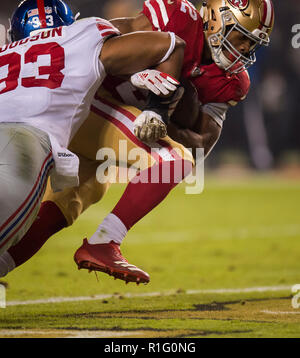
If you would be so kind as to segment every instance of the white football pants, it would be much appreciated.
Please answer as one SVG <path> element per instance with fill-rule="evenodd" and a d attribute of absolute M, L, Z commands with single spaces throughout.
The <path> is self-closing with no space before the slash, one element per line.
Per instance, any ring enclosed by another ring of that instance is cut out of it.
<path fill-rule="evenodd" d="M 50 142 L 47 134 L 39 130 L 21 123 L 0 123 L 0 255 L 10 247 L 16 244 L 26 233 L 36 218 L 45 189 L 50 170 L 54 167 L 54 161 L 52 155 Z"/>

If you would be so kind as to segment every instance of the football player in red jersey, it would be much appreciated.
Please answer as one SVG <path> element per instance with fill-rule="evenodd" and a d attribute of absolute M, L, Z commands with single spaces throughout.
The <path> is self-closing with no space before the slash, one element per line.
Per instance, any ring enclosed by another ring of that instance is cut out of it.
<path fill-rule="evenodd" d="M 179 148 L 185 151 L 180 144 L 187 148 L 203 147 L 207 156 L 219 138 L 227 110 L 245 98 L 249 89 L 250 81 L 246 69 L 255 62 L 255 50 L 262 45 L 268 45 L 274 21 L 274 12 L 271 0 L 209 0 L 203 4 L 200 15 L 193 5 L 185 0 L 149 0 L 144 2 L 144 8 L 140 15 L 134 18 L 114 19 L 113 23 L 123 33 L 143 30 L 164 31 L 173 31 L 186 42 L 185 55 L 182 76 L 187 84 L 187 91 L 168 124 L 167 131 L 172 140 L 166 139 L 163 148 Z M 137 146 L 146 150 L 147 136 L 142 138 L 144 142 L 138 142 L 133 133 L 135 119 L 139 113 L 136 108 L 143 106 L 144 94 L 132 87 L 130 83 L 119 79 L 109 78 L 99 91 L 92 106 L 89 120 L 81 127 L 70 148 L 83 158 L 81 170 L 83 179 L 80 187 L 63 193 L 53 194 L 48 190 L 37 220 L 23 240 L 9 251 L 14 265 L 20 265 L 36 252 L 49 237 L 66 226 L 71 225 L 74 221 L 87 207 L 101 199 L 109 186 L 99 184 L 95 178 L 95 171 L 99 162 L 95 162 L 95 153 L 101 147 L 113 147 L 111 140 L 112 135 L 116 138 L 116 142 L 124 138 L 130 147 Z M 119 246 L 129 229 L 164 199 L 176 184 L 174 180 L 169 183 L 129 183 L 122 197 L 111 213 L 106 217 L 96 232 L 74 255 L 77 266 L 105 272 L 126 281 L 149 282 L 149 275 L 133 265 L 129 265 L 121 254 Z M 183 117 L 179 114 L 189 111 L 184 104 L 193 92 L 190 88 L 196 88 L 200 111 L 195 117 L 196 110 L 188 113 L 194 118 Z M 161 157 L 152 164 L 162 167 L 167 159 Z M 95 133 L 103 133 L 101 138 Z M 144 169 L 147 173 L 148 162 Z"/>

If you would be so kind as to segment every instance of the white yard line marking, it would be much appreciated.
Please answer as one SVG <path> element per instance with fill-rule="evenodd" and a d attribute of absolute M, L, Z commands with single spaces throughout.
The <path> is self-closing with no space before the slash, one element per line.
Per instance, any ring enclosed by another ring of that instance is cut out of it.
<path fill-rule="evenodd" d="M 283 285 L 281 286 L 273 286 L 253 287 L 246 288 L 232 289 L 217 289 L 197 290 L 189 290 L 185 292 L 188 294 L 202 294 L 200 293 L 207 294 L 224 294 L 229 293 L 227 294 L 234 293 L 242 293 L 263 292 L 268 292 L 287 291 L 285 290 L 291 291 L 291 286 L 287 285 Z"/>
<path fill-rule="evenodd" d="M 237 227 L 233 229 L 227 228 L 214 229 L 208 232 L 204 231 L 200 234 L 203 239 L 212 240 L 233 240 L 240 239 L 238 240 L 259 239 L 270 239 L 280 237 L 282 236 L 291 238 L 300 237 L 300 224 L 291 224 L 289 225 L 267 226 L 241 227 Z M 156 243 L 161 243 L 162 237 L 164 242 L 183 242 L 199 240 L 199 232 L 180 231 L 174 232 L 152 231 L 151 233 L 147 233 L 147 242 Z M 128 245 L 133 244 L 144 244 L 144 241 L 140 241 L 140 233 L 133 233 L 128 242 Z"/>
<path fill-rule="evenodd" d="M 88 330 L 84 330 L 80 331 L 76 330 L 67 330 L 69 331 L 59 329 L 55 330 L 24 330 L 7 329 L 3 330 L 0 330 L 0 338 L 11 336 L 31 336 L 29 337 L 36 336 L 52 336 L 68 338 L 121 338 L 129 336 L 133 334 L 138 336 L 143 334 L 143 332 L 136 331 L 128 332 L 120 331 Z"/>
<path fill-rule="evenodd" d="M 262 310 L 261 313 L 263 313 L 275 315 L 281 315 L 300 314 L 300 311 L 274 311 L 266 310 Z"/>
<path fill-rule="evenodd" d="M 74 302 L 85 301 L 94 301 L 99 300 L 108 299 L 120 296 L 120 295 L 127 298 L 146 297 L 169 296 L 178 293 L 176 290 L 172 290 L 168 291 L 159 292 L 139 293 L 122 293 L 117 295 L 115 294 L 105 294 L 89 296 L 69 297 L 54 297 L 46 299 L 42 299 L 22 301 L 8 301 L 6 304 L 7 307 L 11 306 L 30 305 L 44 304 L 55 303 Z M 292 286 L 285 285 L 287 286 L 272 286 L 256 287 L 236 289 L 225 288 L 221 289 L 215 289 L 193 290 L 186 290 L 182 292 L 189 295 L 194 294 L 225 294 L 265 292 L 290 291 Z"/>

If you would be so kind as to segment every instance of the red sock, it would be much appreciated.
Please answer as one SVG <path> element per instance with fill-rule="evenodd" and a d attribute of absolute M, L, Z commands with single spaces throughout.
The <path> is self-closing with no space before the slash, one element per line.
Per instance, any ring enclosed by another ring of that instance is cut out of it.
<path fill-rule="evenodd" d="M 32 225 L 26 234 L 16 245 L 11 247 L 8 251 L 14 260 L 16 265 L 19 266 L 24 263 L 32 257 L 44 244 L 51 236 L 62 229 L 68 225 L 64 216 L 60 210 L 52 201 L 47 201 L 42 203 L 37 217 Z"/>
<path fill-rule="evenodd" d="M 170 162 L 162 162 L 154 166 L 143 171 L 129 183 L 126 188 L 124 193 L 112 212 L 115 215 L 121 220 L 128 230 L 162 201 L 174 187 L 178 185 L 192 170 L 192 166 L 191 162 L 182 160 L 178 160 Z M 158 181 L 156 184 L 150 181 L 151 173 L 159 172 Z M 170 175 L 165 184 L 161 174 L 164 173 L 164 169 L 171 174 Z M 137 177 L 141 178 L 145 177 L 145 181 L 149 178 L 148 182 L 135 182 Z M 174 168 L 179 168 L 176 174 Z"/>

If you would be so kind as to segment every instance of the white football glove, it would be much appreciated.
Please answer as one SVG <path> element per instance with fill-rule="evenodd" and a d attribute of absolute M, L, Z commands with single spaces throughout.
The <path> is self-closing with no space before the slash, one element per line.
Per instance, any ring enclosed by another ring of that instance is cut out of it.
<path fill-rule="evenodd" d="M 171 92 L 174 92 L 179 84 L 179 82 L 168 74 L 155 70 L 150 70 L 148 69 L 137 73 L 131 76 L 131 83 L 136 87 L 149 90 L 157 95 L 167 95 Z"/>
<path fill-rule="evenodd" d="M 166 136 L 167 136 L 167 129 L 165 124 L 162 120 L 162 117 L 158 114 L 152 111 L 143 111 L 136 119 L 134 122 L 134 133 L 137 138 L 146 143 L 153 143 Z"/>

